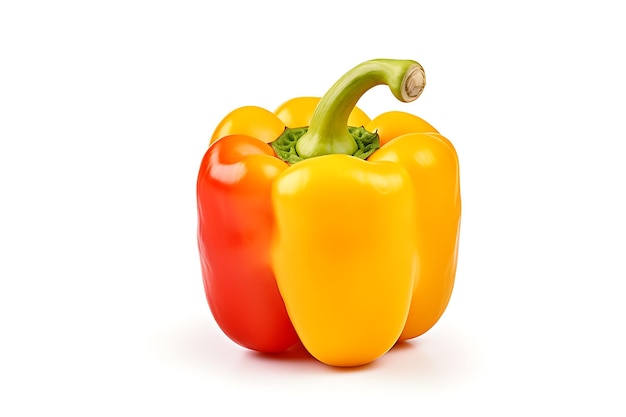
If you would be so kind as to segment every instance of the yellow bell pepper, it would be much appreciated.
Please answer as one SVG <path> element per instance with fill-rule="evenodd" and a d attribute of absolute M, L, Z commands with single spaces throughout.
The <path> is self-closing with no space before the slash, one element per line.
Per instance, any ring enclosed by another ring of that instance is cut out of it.
<path fill-rule="evenodd" d="M 419 336 L 432 327 L 442 315 L 450 299 L 456 270 L 461 207 L 458 161 L 453 145 L 420 117 L 397 111 L 384 113 L 371 120 L 356 104 L 361 95 L 377 84 L 387 84 L 397 99 L 406 102 L 417 99 L 425 85 L 423 68 L 413 60 L 374 60 L 361 63 L 343 76 L 322 98 L 304 97 L 289 100 L 273 112 L 254 106 L 241 107 L 228 114 L 215 130 L 198 175 L 199 244 L 206 295 L 217 322 L 231 339 L 250 349 L 271 352 L 285 350 L 297 342 L 295 335 L 316 359 L 333 366 L 360 366 L 379 358 L 397 342 Z"/>

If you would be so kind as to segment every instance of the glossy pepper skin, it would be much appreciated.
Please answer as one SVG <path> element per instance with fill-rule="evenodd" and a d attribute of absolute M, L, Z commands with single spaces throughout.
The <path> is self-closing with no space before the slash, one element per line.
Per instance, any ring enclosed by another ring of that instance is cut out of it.
<path fill-rule="evenodd" d="M 399 164 L 388 162 L 370 162 L 345 155 L 326 155 L 299 162 L 276 179 L 273 189 L 273 197 L 277 224 L 273 263 L 279 287 L 294 325 L 305 347 L 319 360 L 330 365 L 349 366 L 371 362 L 390 349 L 396 342 L 404 326 L 409 309 L 417 259 L 417 242 L 414 191 L 410 176 Z"/>
<path fill-rule="evenodd" d="M 278 174 L 287 167 L 285 163 L 274 157 L 274 153 L 270 146 L 255 138 L 247 136 L 229 136 L 215 143 L 205 155 L 201 165 L 197 186 L 199 222 L 198 239 L 204 287 L 208 302 L 215 319 L 223 331 L 234 341 L 244 347 L 261 352 L 280 352 L 295 344 L 298 339 L 279 294 L 269 256 L 274 227 L 274 217 L 270 196 L 272 183 Z"/>
<path fill-rule="evenodd" d="M 214 317 L 226 335 L 244 347 L 264 352 L 280 352 L 300 341 L 313 356 L 324 363 L 337 366 L 363 365 L 380 357 L 399 341 L 419 336 L 432 327 L 442 315 L 450 299 L 456 268 L 460 219 L 460 201 L 458 159 L 452 144 L 421 118 L 402 112 L 388 112 L 371 119 L 354 105 L 362 93 L 376 84 L 387 83 L 398 99 L 409 102 L 419 96 L 424 83 L 416 89 L 410 82 L 420 82 L 414 61 L 369 60 L 341 79 L 323 98 L 303 97 L 289 100 L 273 112 L 255 106 L 240 107 L 226 116 L 215 130 L 198 175 L 198 239 L 205 292 Z M 290 164 L 278 158 L 270 142 L 274 142 L 285 129 L 309 126 L 309 130 L 299 141 L 298 155 L 309 154 L 300 162 Z M 346 126 L 364 126 L 367 131 L 377 132 L 381 147 L 362 160 L 352 155 L 352 145 L 344 133 Z"/>

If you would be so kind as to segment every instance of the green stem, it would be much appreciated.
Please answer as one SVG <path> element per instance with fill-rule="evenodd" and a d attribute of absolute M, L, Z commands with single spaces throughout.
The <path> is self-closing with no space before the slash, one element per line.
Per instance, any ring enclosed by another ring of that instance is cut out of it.
<path fill-rule="evenodd" d="M 416 100 L 422 92 L 425 85 L 425 75 L 422 66 L 415 61 L 407 60 L 375 59 L 361 63 L 348 72 L 336 82 L 322 98 L 314 112 L 308 131 L 297 141 L 296 150 L 300 157 L 307 158 L 329 154 L 342 154 L 353 155 L 357 150 L 357 145 L 354 139 L 348 132 L 347 122 L 350 114 L 363 94 L 375 85 L 386 84 L 398 100 L 405 102 Z"/>

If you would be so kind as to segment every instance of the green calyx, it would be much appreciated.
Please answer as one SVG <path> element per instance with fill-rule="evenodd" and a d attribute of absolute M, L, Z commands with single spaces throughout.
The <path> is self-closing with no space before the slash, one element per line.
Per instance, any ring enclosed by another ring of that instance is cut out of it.
<path fill-rule="evenodd" d="M 363 127 L 347 127 L 348 118 L 363 94 L 374 86 L 384 84 L 388 86 L 396 98 L 404 103 L 417 99 L 422 92 L 425 85 L 425 75 L 421 65 L 411 60 L 376 59 L 361 63 L 349 71 L 336 82 L 321 99 L 312 116 L 310 126 L 304 128 L 288 129 L 275 141 L 271 144 L 280 158 L 291 164 L 309 158 L 331 154 L 346 154 L 365 159 L 379 147 L 378 133 L 367 132 Z"/>
<path fill-rule="evenodd" d="M 300 138 L 308 132 L 308 127 L 300 128 L 286 128 L 284 132 L 274 141 L 270 143 L 279 158 L 291 165 L 306 159 L 300 156 L 296 149 L 296 145 Z M 363 127 L 357 127 L 349 126 L 347 129 L 348 133 L 352 138 L 357 147 L 356 151 L 350 155 L 364 160 L 380 147 L 379 135 L 375 132 L 373 133 L 368 131 Z"/>

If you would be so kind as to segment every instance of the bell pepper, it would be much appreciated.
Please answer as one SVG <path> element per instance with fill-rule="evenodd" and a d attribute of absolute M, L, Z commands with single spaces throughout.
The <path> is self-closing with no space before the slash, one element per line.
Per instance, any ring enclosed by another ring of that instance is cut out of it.
<path fill-rule="evenodd" d="M 360 97 L 373 86 L 387 84 L 396 98 L 407 103 L 419 97 L 426 83 L 423 69 L 416 61 L 379 59 L 364 62 L 347 72 L 322 98 L 302 97 L 288 100 L 272 112 L 256 106 L 239 107 L 227 115 L 217 126 L 201 163 L 197 180 L 198 242 L 204 288 L 211 312 L 225 335 L 245 348 L 263 352 L 282 352 L 300 342 L 318 360 L 332 366 L 358 366 L 378 359 L 400 341 L 421 336 L 437 322 L 449 303 L 456 271 L 461 208 L 458 159 L 453 145 L 425 120 L 408 113 L 393 110 L 371 119 L 356 105 Z"/>

